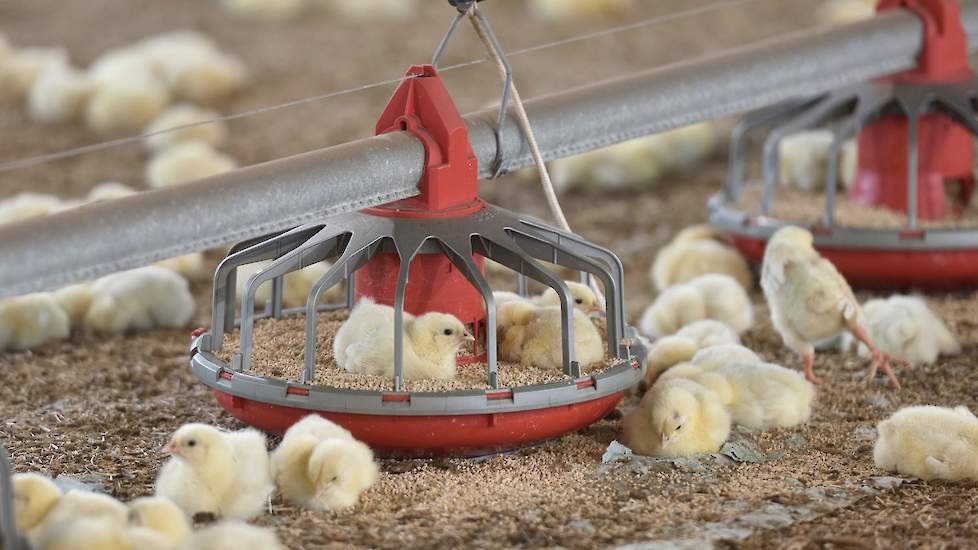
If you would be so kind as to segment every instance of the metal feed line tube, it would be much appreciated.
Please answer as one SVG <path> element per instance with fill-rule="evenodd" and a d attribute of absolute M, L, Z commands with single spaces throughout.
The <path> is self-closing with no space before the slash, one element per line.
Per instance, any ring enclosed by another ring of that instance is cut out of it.
<path fill-rule="evenodd" d="M 335 214 L 414 195 L 425 153 L 420 143 L 405 133 L 391 133 L 253 166 L 186 185 L 150 192 L 0 227 L 0 297 L 47 289 L 170 257 L 277 231 Z M 694 61 L 672 65 L 526 102 L 526 108 L 545 159 L 559 158 L 690 123 L 762 107 L 793 97 L 810 94 L 911 68 L 921 44 L 922 23 L 912 14 L 897 10 L 842 27 L 812 31 L 763 42 Z M 471 145 L 478 158 L 481 177 L 490 177 L 496 152 L 496 109 L 467 115 Z M 503 168 L 509 171 L 531 165 L 530 156 L 515 120 L 506 124 L 501 135 Z M 971 51 L 978 49 L 978 0 L 961 1 L 961 12 Z"/>

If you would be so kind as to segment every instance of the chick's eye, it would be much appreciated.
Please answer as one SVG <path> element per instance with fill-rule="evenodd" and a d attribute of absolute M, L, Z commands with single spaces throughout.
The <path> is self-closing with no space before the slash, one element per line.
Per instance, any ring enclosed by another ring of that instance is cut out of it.
<path fill-rule="evenodd" d="M 576 305 L 577 304 L 581 304 L 583 303 L 583 299 L 579 298 L 575 300 Z"/>
<path fill-rule="evenodd" d="M 196 440 L 192 439 L 190 440 L 188 440 L 187 445 L 188 447 L 192 447 L 196 446 L 197 443 Z"/>
<path fill-rule="evenodd" d="M 453 334 L 453 330 L 451 329 L 444 329 L 443 334 L 447 336 L 449 336 Z"/>
<path fill-rule="evenodd" d="M 337 475 L 338 476 L 333 476 L 331 479 L 332 482 L 334 482 L 338 480 L 339 476 Z"/>
<path fill-rule="evenodd" d="M 675 427 L 676 431 L 680 431 L 682 430 L 684 426 L 683 424 L 680 424 Z"/>

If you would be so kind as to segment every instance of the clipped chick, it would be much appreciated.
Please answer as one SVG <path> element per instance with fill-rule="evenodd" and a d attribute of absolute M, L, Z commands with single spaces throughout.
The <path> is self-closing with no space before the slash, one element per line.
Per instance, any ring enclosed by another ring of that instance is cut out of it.
<path fill-rule="evenodd" d="M 286 499 L 302 506 L 316 510 L 338 510 L 351 507 L 357 503 L 360 494 L 374 483 L 380 472 L 369 447 L 353 438 L 349 432 L 317 414 L 307 416 L 289 428 L 280 444 L 271 455 L 272 476 L 278 488 Z"/>
<path fill-rule="evenodd" d="M 698 276 L 710 273 L 723 273 L 732 277 L 748 291 L 753 287 L 753 276 L 746 261 L 736 249 L 721 242 L 722 235 L 708 224 L 687 227 L 675 236 L 672 241 L 658 252 L 651 268 L 650 275 L 657 290 L 661 291 L 673 284 L 686 282 Z"/>
<path fill-rule="evenodd" d="M 180 427 L 173 435 L 163 450 L 172 456 L 162 467 L 156 480 L 155 494 L 170 500 L 190 516 L 200 513 L 210 513 L 222 518 L 247 520 L 260 514 L 274 489 L 264 435 L 252 428 L 233 432 L 223 432 L 212 426 L 192 422 Z"/>
<path fill-rule="evenodd" d="M 214 149 L 211 145 L 198 140 L 176 143 L 154 155 L 147 164 L 145 172 L 146 181 L 149 186 L 157 188 L 170 186 L 227 172 L 237 168 L 237 163 L 233 158 Z"/>
<path fill-rule="evenodd" d="M 49 214 L 62 210 L 72 205 L 53 195 L 26 192 L 0 201 L 0 225 L 12 223 L 30 218 Z"/>
<path fill-rule="evenodd" d="M 910 406 L 900 409 L 877 426 L 878 438 L 874 447 L 874 462 L 879 468 L 928 480 L 937 478 L 955 481 L 962 480 L 978 480 L 978 418 L 965 407 Z"/>
<path fill-rule="evenodd" d="M 562 331 L 563 317 L 559 306 L 539 307 L 527 302 L 514 302 L 507 303 L 500 307 L 497 322 L 500 323 L 499 356 L 501 360 L 544 369 L 553 369 L 558 370 L 563 368 L 562 340 Z M 574 358 L 582 368 L 604 360 L 605 355 L 602 338 L 596 327 L 581 310 L 574 308 L 572 312 L 574 339 Z"/>
<path fill-rule="evenodd" d="M 306 9 L 306 0 L 222 0 L 222 4 L 228 11 L 237 16 L 259 21 L 278 22 L 287 21 L 297 17 Z"/>
<path fill-rule="evenodd" d="M 933 364 L 940 355 L 954 355 L 960 353 L 961 345 L 940 318 L 931 311 L 924 300 L 918 297 L 895 295 L 887 299 L 870 300 L 863 305 L 865 324 L 870 340 L 878 346 L 881 352 L 895 359 L 912 364 Z M 860 343 L 858 350 L 859 356 L 868 357 L 869 351 L 865 344 Z M 846 332 L 844 341 L 849 340 L 853 337 Z M 851 346 L 847 343 L 843 343 L 843 350 Z"/>
<path fill-rule="evenodd" d="M 848 284 L 832 263 L 820 256 L 813 246 L 813 236 L 809 231 L 792 225 L 778 230 L 768 242 L 763 259 L 761 285 L 770 308 L 773 325 L 787 346 L 803 357 L 805 378 L 817 384 L 822 381 L 814 375 L 813 367 L 815 352 L 813 342 L 830 337 L 844 330 L 849 330 L 855 338 L 866 344 L 873 358 L 867 379 L 871 379 L 878 369 L 882 369 L 893 387 L 899 389 L 899 383 L 888 362 L 887 357 L 874 346 L 861 323 L 861 309 Z"/>
<path fill-rule="evenodd" d="M 337 365 L 353 373 L 393 376 L 394 372 L 394 308 L 364 298 L 354 308 L 335 336 L 333 352 Z M 403 312 L 403 375 L 405 379 L 418 379 L 422 378 L 449 379 L 454 377 L 457 370 L 456 359 L 458 350 L 465 343 L 475 340 L 455 316 L 434 312 L 416 316 Z"/>
<path fill-rule="evenodd" d="M 595 293 L 588 285 L 573 281 L 564 281 L 568 287 L 572 296 L 575 309 L 581 310 L 585 314 L 604 311 Z M 534 298 L 532 301 L 535 305 L 543 307 L 556 306 L 560 306 L 560 300 L 556 291 L 552 288 L 548 288 L 539 296 Z"/>
<path fill-rule="evenodd" d="M 693 364 L 708 371 L 713 371 L 732 364 L 752 364 L 762 362 L 762 359 L 753 351 L 739 344 L 724 344 L 703 348 L 696 352 L 689 361 Z"/>
<path fill-rule="evenodd" d="M 147 73 L 136 73 L 108 76 L 94 79 L 94 90 L 85 107 L 84 118 L 88 128 L 97 132 L 107 134 L 139 131 L 164 110 L 170 101 L 170 95 L 165 85 L 156 77 Z"/>
<path fill-rule="evenodd" d="M 300 270 L 288 273 L 284 276 L 282 296 L 283 306 L 289 308 L 305 306 L 310 293 L 314 285 L 324 276 L 331 266 L 329 262 L 324 261 L 311 265 Z M 271 262 L 265 261 L 241 266 L 237 269 L 236 284 L 236 291 L 239 303 L 249 277 L 258 271 L 267 267 Z M 262 306 L 271 298 L 272 282 L 268 280 L 257 288 L 255 299 L 255 306 Z M 341 297 L 342 291 L 339 286 L 334 286 L 324 291 L 321 301 L 332 302 Z"/>
<path fill-rule="evenodd" d="M 188 46 L 172 44 L 172 48 L 164 42 L 155 43 L 154 57 L 161 69 L 165 81 L 176 98 L 196 104 L 213 105 L 225 100 L 241 89 L 248 80 L 248 72 L 241 60 L 234 56 L 214 49 L 201 48 L 188 52 L 183 52 Z"/>
<path fill-rule="evenodd" d="M 653 342 L 647 353 L 645 363 L 645 373 L 644 382 L 647 387 L 651 387 L 664 371 L 680 363 L 690 360 L 699 350 L 698 344 L 689 338 L 673 335 L 660 338 Z"/>
<path fill-rule="evenodd" d="M 774 364 L 756 362 L 752 363 L 732 363 L 715 370 L 709 370 L 691 363 L 669 369 L 659 379 L 664 381 L 675 378 L 689 379 L 715 391 L 729 411 L 733 422 L 754 430 L 762 430 L 795 426 L 806 422 L 810 417 L 815 393 L 813 385 L 795 371 Z"/>
<path fill-rule="evenodd" d="M 715 392 L 697 383 L 682 378 L 657 382 L 645 395 L 638 407 L 626 415 L 623 420 L 624 439 L 627 445 L 638 454 L 664 457 L 676 457 L 702 453 L 716 452 L 728 438 L 731 426 L 731 417 Z"/>
<path fill-rule="evenodd" d="M 192 534 L 180 550 L 284 550 L 285 548 L 280 542 L 274 531 L 240 522 L 232 521 L 224 521 L 197 531 Z"/>
<path fill-rule="evenodd" d="M 92 285 L 93 298 L 82 323 L 88 328 L 103 333 L 119 333 L 131 330 L 147 330 L 158 327 L 180 328 L 188 323 L 194 312 L 194 302 L 186 279 L 171 270 L 155 265 L 112 274 L 97 280 Z"/>
<path fill-rule="evenodd" d="M 66 51 L 61 48 L 32 47 L 10 50 L 7 44 L 4 57 L 0 61 L 0 100 L 20 100 L 26 96 L 35 82 L 44 71 L 51 66 L 68 64 L 68 56 Z"/>
<path fill-rule="evenodd" d="M 170 550 L 175 547 L 165 538 L 148 530 L 137 528 L 128 528 L 104 517 L 85 517 L 54 526 L 37 546 L 42 550 Z"/>
<path fill-rule="evenodd" d="M 21 350 L 32 349 L 44 344 L 67 338 L 70 332 L 70 320 L 68 314 L 51 293 L 33 293 L 0 301 L 0 351 L 7 349 Z"/>
<path fill-rule="evenodd" d="M 779 142 L 779 181 L 782 185 L 810 192 L 824 189 L 827 177 L 827 163 L 830 147 L 833 140 L 833 134 L 830 130 L 818 129 L 788 135 Z M 847 188 L 854 177 L 856 165 L 856 144 L 854 140 L 848 140 L 842 144 L 837 170 L 837 183 Z"/>
<path fill-rule="evenodd" d="M 190 280 L 199 280 L 208 278 L 210 273 L 206 268 L 203 253 L 198 252 L 169 258 L 152 264 L 152 265 L 170 270 L 183 277 Z"/>
<path fill-rule="evenodd" d="M 398 21 L 409 19 L 416 14 L 418 5 L 417 0 L 318 0 L 319 4 L 323 7 L 333 11 L 342 17 L 357 20 L 375 20 L 380 19 Z"/>
<path fill-rule="evenodd" d="M 36 541 L 40 541 L 40 546 L 45 546 L 45 542 L 63 526 L 71 523 L 81 518 L 104 520 L 108 523 L 121 529 L 127 525 L 128 519 L 128 510 L 125 505 L 110 496 L 81 490 L 70 490 L 61 496 L 35 531 L 30 534 L 31 538 Z"/>
<path fill-rule="evenodd" d="M 67 314 L 70 326 L 77 326 L 82 323 L 95 297 L 91 283 L 80 283 L 55 290 L 52 294 L 53 298 L 65 313 Z"/>
<path fill-rule="evenodd" d="M 136 190 L 122 183 L 109 181 L 99 184 L 90 190 L 86 197 L 85 202 L 98 202 L 117 199 L 136 194 Z"/>
<path fill-rule="evenodd" d="M 50 478 L 34 473 L 22 473 L 13 475 L 12 480 L 12 489 L 14 501 L 14 511 L 15 523 L 18 531 L 23 534 L 30 533 L 40 526 L 49 513 L 64 494 Z"/>
<path fill-rule="evenodd" d="M 877 0 L 824 0 L 818 6 L 815 13 L 817 20 L 824 24 L 842 24 L 849 23 L 869 18 L 874 16 Z"/>
<path fill-rule="evenodd" d="M 561 21 L 588 18 L 599 15 L 619 15 L 631 11 L 636 5 L 634 0 L 531 0 L 528 5 L 531 15 L 536 18 L 547 21 Z"/>
<path fill-rule="evenodd" d="M 94 84 L 85 73 L 66 64 L 50 64 L 44 69 L 33 83 L 28 94 L 28 111 L 35 120 L 45 123 L 54 123 L 70 121 L 78 117 L 94 90 Z"/>
<path fill-rule="evenodd" d="M 675 333 L 675 336 L 689 339 L 695 343 L 699 348 L 707 348 L 713 346 L 718 346 L 728 344 L 740 344 L 740 339 L 736 332 L 730 327 L 722 322 L 711 319 L 703 319 L 705 320 L 696 321 L 685 326 Z"/>
<path fill-rule="evenodd" d="M 640 330 L 647 335 L 655 337 L 673 334 L 683 327 L 693 322 L 705 319 L 711 319 L 723 322 L 739 334 L 749 329 L 753 324 L 753 307 L 745 290 L 732 277 L 721 274 L 705 274 L 697 277 L 687 282 L 673 285 L 661 292 L 656 299 L 644 312 L 639 324 Z"/>
<path fill-rule="evenodd" d="M 143 528 L 158 534 L 174 545 L 179 545 L 188 537 L 192 529 L 185 513 L 169 499 L 154 496 L 137 498 L 128 504 L 130 526 Z"/>
<path fill-rule="evenodd" d="M 220 147 L 226 143 L 228 136 L 227 123 L 216 119 L 221 115 L 216 111 L 185 103 L 181 103 L 170 107 L 150 122 L 143 132 L 155 134 L 146 139 L 145 145 L 151 150 L 162 150 L 175 144 L 195 140 L 203 142 L 213 147 Z M 186 128 L 174 129 L 186 125 L 195 125 Z"/>

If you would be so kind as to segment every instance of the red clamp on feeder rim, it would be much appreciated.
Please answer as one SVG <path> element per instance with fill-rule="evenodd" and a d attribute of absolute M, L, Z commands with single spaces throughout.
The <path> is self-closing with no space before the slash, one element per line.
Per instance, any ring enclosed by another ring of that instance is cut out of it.
<path fill-rule="evenodd" d="M 892 9 L 902 8 L 910 11 L 919 17 L 923 24 L 923 39 L 916 67 L 885 79 L 892 81 L 918 83 L 937 82 L 954 82 L 964 80 L 974 75 L 968 64 L 967 47 L 967 38 L 960 20 L 960 11 L 956 0 L 879 0 L 876 9 L 877 13 Z"/>
<path fill-rule="evenodd" d="M 416 137 L 425 148 L 425 167 L 418 185 L 420 195 L 364 210 L 368 214 L 391 217 L 442 218 L 464 216 L 480 210 L 485 204 L 477 197 L 478 166 L 477 159 L 469 143 L 467 128 L 443 82 L 433 65 L 414 65 L 406 72 L 405 78 L 393 94 L 376 125 L 376 135 L 397 131 L 404 131 Z"/>

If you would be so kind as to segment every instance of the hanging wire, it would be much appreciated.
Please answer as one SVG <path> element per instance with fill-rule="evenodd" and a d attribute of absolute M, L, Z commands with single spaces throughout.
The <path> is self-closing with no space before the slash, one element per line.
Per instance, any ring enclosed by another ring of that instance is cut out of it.
<path fill-rule="evenodd" d="M 176 126 L 151 132 L 128 136 L 101 142 L 10 161 L 0 162 L 0 173 L 18 169 L 143 141 L 148 138 L 214 123 L 230 121 L 254 116 L 399 83 L 413 76 L 395 78 L 335 91 L 315 95 L 255 109 Z M 549 49 L 583 41 L 591 40 L 654 25 L 724 9 L 769 0 L 723 0 L 707 5 L 609 28 L 515 50 L 506 54 L 507 58 Z M 438 72 L 443 73 L 488 62 L 491 58 L 480 58 L 447 66 Z M 441 53 L 436 49 L 436 62 Z M 447 43 L 450 32 L 442 40 Z M 444 44 L 439 44 L 439 49 L 444 49 Z M 784 33 L 788 36 L 797 33 Z M 453 26 L 458 24 L 453 21 Z"/>
<path fill-rule="evenodd" d="M 482 15 L 476 4 L 473 3 L 468 12 L 470 22 L 492 58 L 495 62 L 506 87 L 513 99 L 513 103 L 520 128 L 528 144 L 531 154 L 540 177 L 540 181 L 549 207 L 560 228 L 568 232 L 572 230 L 557 197 L 551 178 L 520 96 L 512 77 L 512 72 L 505 55 L 488 22 Z M 595 279 L 589 278 L 590 286 L 601 306 L 606 307 L 606 300 Z M 497 139 L 497 158 L 501 158 L 500 151 L 502 141 Z M 501 106 L 500 116 L 505 116 L 505 107 Z"/>

